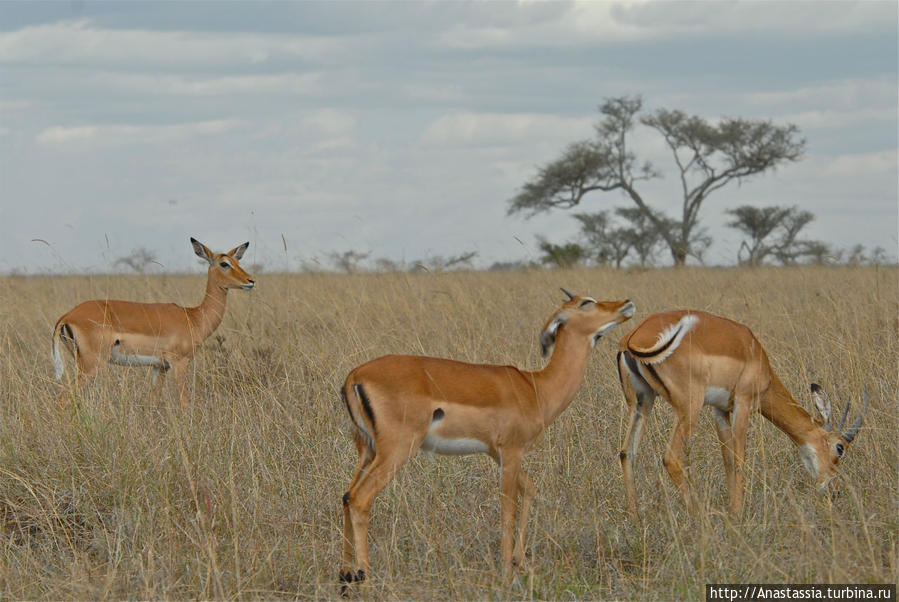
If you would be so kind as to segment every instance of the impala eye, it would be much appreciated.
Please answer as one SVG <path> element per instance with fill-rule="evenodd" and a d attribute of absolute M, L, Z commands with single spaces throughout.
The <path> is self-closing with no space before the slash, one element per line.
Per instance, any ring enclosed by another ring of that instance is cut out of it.
<path fill-rule="evenodd" d="M 577 308 L 582 308 L 586 306 L 586 305 L 593 304 L 596 302 L 591 299 L 586 299 L 582 301 L 581 301 Z"/>
<path fill-rule="evenodd" d="M 221 261 L 219 265 L 223 268 L 229 268 L 231 267 L 229 263 L 225 261 Z"/>
<path fill-rule="evenodd" d="M 843 444 L 838 442 L 835 447 L 835 450 L 838 457 L 842 457 L 844 453 L 845 449 Z"/>

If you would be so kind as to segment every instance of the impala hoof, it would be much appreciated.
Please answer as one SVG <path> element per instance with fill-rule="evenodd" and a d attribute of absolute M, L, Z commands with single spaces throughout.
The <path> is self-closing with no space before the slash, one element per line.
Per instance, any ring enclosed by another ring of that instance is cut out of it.
<path fill-rule="evenodd" d="M 365 579 L 365 571 L 361 569 L 355 572 L 351 571 L 341 572 L 339 580 L 341 585 L 340 590 L 340 594 L 343 598 L 348 596 L 349 586 L 353 583 L 362 583 Z"/>

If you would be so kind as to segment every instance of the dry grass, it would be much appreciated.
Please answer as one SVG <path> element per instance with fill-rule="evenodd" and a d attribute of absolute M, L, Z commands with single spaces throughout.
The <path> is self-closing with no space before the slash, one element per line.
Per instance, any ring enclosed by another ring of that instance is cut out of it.
<path fill-rule="evenodd" d="M 204 282 L 198 277 L 4 278 L 0 290 L 0 371 L 0 598 L 329 598 L 337 594 L 342 522 L 340 501 L 356 460 L 337 387 L 352 366 L 390 351 L 539 368 L 538 329 L 561 298 L 558 285 L 606 299 L 631 297 L 639 306 L 635 321 L 655 310 L 694 306 L 748 323 L 766 347 L 776 370 L 799 399 L 808 404 L 807 385 L 812 379 L 825 385 L 834 400 L 858 399 L 866 382 L 873 395 L 867 423 L 843 464 L 842 495 L 833 499 L 816 494 L 789 440 L 757 414 L 749 431 L 746 509 L 739 521 L 727 518 L 723 469 L 711 420 L 705 415 L 691 445 L 692 479 L 705 498 L 703 516 L 688 516 L 660 463 L 672 416 L 664 402 L 656 405 L 637 461 L 642 527 L 625 517 L 617 452 L 625 429 L 625 408 L 615 380 L 613 341 L 600 342 L 578 399 L 548 430 L 545 442 L 524 461 L 539 490 L 530 526 L 528 567 L 509 593 L 502 589 L 499 571 L 499 470 L 485 457 L 446 458 L 418 454 L 374 505 L 371 537 L 374 577 L 364 594 L 373 598 L 460 599 L 661 599 L 702 597 L 705 582 L 897 582 L 897 552 L 897 357 L 897 273 L 895 269 L 805 269 L 616 271 L 354 275 L 261 275 L 256 291 L 231 293 L 226 320 L 191 363 L 194 407 L 182 414 L 168 386 L 164 400 L 149 395 L 146 370 L 116 368 L 90 387 L 76 408 L 59 409 L 49 356 L 51 328 L 58 316 L 79 301 L 99 297 L 198 302 Z"/>

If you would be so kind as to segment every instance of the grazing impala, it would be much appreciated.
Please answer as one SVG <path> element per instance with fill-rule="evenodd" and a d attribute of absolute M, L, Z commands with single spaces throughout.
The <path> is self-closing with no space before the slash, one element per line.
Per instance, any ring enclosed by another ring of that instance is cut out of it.
<path fill-rule="evenodd" d="M 186 368 L 197 347 L 217 329 L 224 316 L 228 288 L 253 289 L 255 281 L 238 263 L 249 245 L 245 243 L 224 254 L 215 253 L 191 237 L 194 252 L 209 263 L 205 296 L 198 307 L 184 307 L 171 303 L 142 303 L 112 300 L 95 300 L 81 303 L 58 320 L 53 332 L 52 358 L 56 369 L 56 379 L 61 380 L 64 368 L 58 345 L 61 340 L 76 359 L 76 372 L 79 385 L 96 375 L 106 363 L 127 366 L 152 366 L 157 376 L 157 391 L 161 389 L 164 375 L 171 368 L 182 406 L 187 407 L 189 400 L 186 384 Z"/>
<path fill-rule="evenodd" d="M 563 289 L 569 297 L 546 323 L 539 338 L 545 356 L 552 346 L 556 347 L 543 371 L 527 372 L 511 366 L 477 365 L 436 358 L 392 355 L 379 358 L 351 370 L 341 392 L 352 423 L 359 462 L 344 499 L 344 552 L 340 577 L 344 594 L 349 583 L 364 580 L 369 570 L 368 537 L 370 507 L 377 494 L 392 480 L 399 469 L 419 448 L 444 455 L 486 453 L 500 465 L 501 473 L 502 558 L 505 584 L 512 583 L 512 569 L 523 561 L 527 520 L 536 489 L 521 467 L 522 457 L 540 440 L 544 430 L 571 403 L 583 380 L 590 352 L 599 338 L 632 316 L 636 307 L 629 301 L 598 302 L 590 297 L 572 295 Z M 513 535 L 520 494 L 521 500 L 517 534 L 513 553 Z M 353 572 L 354 547 L 358 571 Z"/>
<path fill-rule="evenodd" d="M 748 417 L 757 410 L 790 438 L 798 447 L 803 464 L 823 489 L 836 474 L 838 464 L 861 427 L 862 415 L 858 416 L 848 430 L 841 433 L 849 408 L 848 402 L 838 429 L 834 432 L 830 421 L 831 403 L 818 384 L 811 385 L 818 417 L 813 419 L 790 394 L 772 370 L 765 351 L 749 329 L 735 321 L 698 311 L 673 311 L 650 315 L 620 340 L 617 360 L 620 381 L 630 412 L 629 428 L 620 456 L 627 498 L 633 515 L 638 517 L 632 468 L 639 442 L 643 419 L 649 414 L 657 394 L 669 402 L 674 411 L 675 425 L 664 460 L 665 468 L 689 507 L 695 510 L 695 502 L 685 475 L 685 446 L 691 435 L 703 405 L 712 406 L 726 472 L 731 513 L 740 514 L 743 503 L 743 470 Z M 865 410 L 868 405 L 868 393 L 865 387 Z"/>

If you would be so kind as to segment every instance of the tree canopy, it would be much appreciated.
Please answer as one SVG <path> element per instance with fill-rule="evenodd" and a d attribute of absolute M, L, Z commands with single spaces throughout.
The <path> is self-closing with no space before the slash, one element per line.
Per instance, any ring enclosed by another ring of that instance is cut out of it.
<path fill-rule="evenodd" d="M 801 210 L 797 207 L 782 207 L 778 206 L 760 207 L 745 205 L 726 211 L 734 218 L 726 225 L 741 231 L 750 238 L 743 241 L 738 252 L 738 260 L 749 265 L 761 265 L 769 256 L 784 264 L 796 263 L 800 257 L 819 254 L 817 250 L 809 252 L 819 241 L 800 240 L 797 235 L 814 219 L 814 215 L 808 211 Z M 744 249 L 747 253 L 746 259 L 742 256 Z"/>
<path fill-rule="evenodd" d="M 595 126 L 595 139 L 571 143 L 559 158 L 539 168 L 535 177 L 524 184 L 519 194 L 509 201 L 508 214 L 525 213 L 528 217 L 550 209 L 576 207 L 588 193 L 619 191 L 632 201 L 645 219 L 653 225 L 669 249 L 676 265 L 685 263 L 687 256 L 698 253 L 697 243 L 708 240 L 704 234 L 698 236 L 699 212 L 703 203 L 711 194 L 730 183 L 748 178 L 801 158 L 805 145 L 795 124 L 779 126 L 769 121 L 725 117 L 713 123 L 701 117 L 663 108 L 644 114 L 641 96 L 624 96 L 606 99 L 599 108 L 601 118 Z M 668 218 L 651 206 L 638 190 L 641 182 L 661 177 L 662 173 L 649 161 L 641 161 L 629 145 L 631 135 L 638 124 L 653 129 L 663 137 L 679 174 L 682 212 L 678 219 Z"/>

